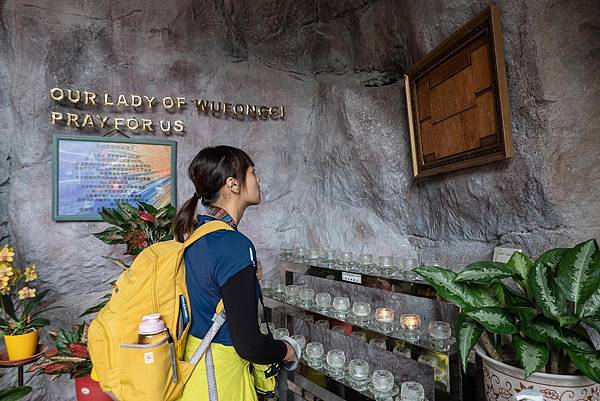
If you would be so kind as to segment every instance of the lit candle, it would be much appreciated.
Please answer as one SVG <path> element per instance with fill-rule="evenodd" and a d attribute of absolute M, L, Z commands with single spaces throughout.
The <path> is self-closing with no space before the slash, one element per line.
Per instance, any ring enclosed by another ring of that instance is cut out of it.
<path fill-rule="evenodd" d="M 405 336 L 407 340 L 414 341 L 418 339 L 419 335 L 418 330 L 421 323 L 421 319 L 419 315 L 413 314 L 402 314 L 400 320 L 401 324 L 404 331 Z"/>
<path fill-rule="evenodd" d="M 375 312 L 375 317 L 378 322 L 383 323 L 391 323 L 394 319 L 394 310 L 390 308 L 377 308 Z"/>

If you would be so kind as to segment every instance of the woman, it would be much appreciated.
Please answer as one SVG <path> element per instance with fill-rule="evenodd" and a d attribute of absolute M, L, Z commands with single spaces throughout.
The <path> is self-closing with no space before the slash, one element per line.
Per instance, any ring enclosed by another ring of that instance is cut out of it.
<path fill-rule="evenodd" d="M 260 289 L 257 279 L 257 268 L 255 247 L 249 239 L 237 230 L 237 226 L 248 206 L 261 203 L 260 180 L 256 174 L 253 162 L 243 150 L 227 146 L 218 146 L 201 150 L 192 161 L 187 171 L 195 189 L 195 194 L 178 210 L 175 226 L 175 238 L 182 243 L 197 227 L 211 220 L 221 219 L 235 230 L 220 230 L 206 235 L 186 249 L 184 256 L 186 271 L 186 280 L 193 318 L 187 343 L 185 356 L 188 360 L 210 328 L 217 304 L 223 299 L 227 319 L 213 340 L 211 348 L 214 361 L 217 390 L 219 401 L 253 401 L 257 399 L 250 363 L 269 364 L 296 360 L 296 355 L 290 343 L 260 334 L 258 323 L 258 304 Z M 180 400 L 208 400 L 208 388 L 204 359 L 196 367 L 185 388 Z M 207 209 L 206 214 L 195 216 L 199 199 Z"/>

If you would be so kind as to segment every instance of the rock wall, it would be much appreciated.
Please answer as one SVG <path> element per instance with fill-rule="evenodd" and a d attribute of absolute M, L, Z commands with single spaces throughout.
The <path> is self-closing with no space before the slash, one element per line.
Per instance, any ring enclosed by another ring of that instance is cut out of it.
<path fill-rule="evenodd" d="M 255 160 L 263 185 L 264 203 L 248 211 L 240 227 L 255 243 L 268 275 L 276 272 L 276 252 L 282 246 L 303 245 L 402 256 L 420 256 L 423 261 L 435 260 L 456 268 L 469 261 L 490 257 L 494 245 L 512 243 L 535 255 L 546 249 L 600 236 L 600 172 L 598 135 L 600 94 L 600 15 L 595 1 L 500 1 L 502 16 L 516 158 L 418 181 L 412 181 L 402 72 L 486 6 L 486 2 L 462 0 L 451 2 L 439 0 L 274 1 L 184 0 L 175 2 L 145 1 L 8 0 L 0 3 L 0 133 L 0 243 L 12 242 L 22 262 L 37 262 L 45 285 L 54 289 L 53 300 L 68 307 L 51 316 L 56 325 L 70 324 L 107 289 L 106 283 L 119 272 L 103 258 L 123 252 L 104 245 L 89 234 L 104 229 L 102 223 L 56 223 L 51 221 L 51 140 L 54 133 L 104 134 L 49 125 L 49 110 L 77 110 L 53 103 L 47 95 L 50 87 L 70 87 L 114 94 L 129 93 L 286 105 L 284 121 L 242 121 L 204 116 L 188 109 L 181 116 L 186 122 L 186 134 L 171 137 L 178 142 L 178 197 L 180 204 L 193 193 L 184 171 L 195 152 L 208 145 L 227 144 L 244 148 Z M 31 400 L 72 400 L 72 381 L 62 380 L 48 384 L 42 376 L 31 381 L 37 389 Z M 145 115 L 156 120 L 173 117 L 159 110 Z"/>

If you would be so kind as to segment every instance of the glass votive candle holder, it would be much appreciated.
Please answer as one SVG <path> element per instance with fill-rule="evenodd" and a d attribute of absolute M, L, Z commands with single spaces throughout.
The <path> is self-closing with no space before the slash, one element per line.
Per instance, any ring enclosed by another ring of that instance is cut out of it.
<path fill-rule="evenodd" d="M 284 291 L 285 293 L 285 286 L 282 282 L 278 281 L 275 281 L 272 286 L 272 293 L 274 298 L 280 300 L 284 300 L 285 296 Z"/>
<path fill-rule="evenodd" d="M 337 259 L 337 252 L 334 250 L 328 250 L 324 252 L 324 258 L 326 263 L 330 264 L 334 263 Z"/>
<path fill-rule="evenodd" d="M 387 333 L 391 332 L 393 328 L 392 323 L 394 319 L 395 314 L 393 309 L 389 308 L 382 307 L 375 310 L 375 320 L 377 321 L 378 327 L 383 333 Z"/>
<path fill-rule="evenodd" d="M 319 249 L 310 249 L 310 251 L 308 253 L 308 258 L 310 262 L 314 262 L 321 258 L 322 251 Z"/>
<path fill-rule="evenodd" d="M 332 302 L 332 299 L 331 294 L 327 293 L 317 293 L 315 297 L 315 302 L 317 310 L 321 311 L 322 312 L 326 312 L 330 310 Z"/>
<path fill-rule="evenodd" d="M 393 374 L 389 371 L 385 370 L 376 370 L 373 374 L 371 380 L 372 386 L 374 390 L 379 393 L 389 393 L 393 391 L 394 385 L 394 378 Z"/>
<path fill-rule="evenodd" d="M 366 333 L 361 331 L 355 331 L 351 333 L 351 337 L 355 338 L 355 339 L 364 343 L 366 343 L 367 337 L 366 338 Z"/>
<path fill-rule="evenodd" d="M 372 338 L 369 342 L 369 344 L 373 345 L 384 350 L 388 349 L 387 348 L 386 344 L 386 340 L 382 338 Z"/>
<path fill-rule="evenodd" d="M 362 271 L 366 272 L 370 272 L 372 271 L 373 261 L 373 255 L 371 254 L 360 254 L 358 257 L 357 263 Z"/>
<path fill-rule="evenodd" d="M 322 344 L 318 342 L 310 342 L 306 344 L 305 354 L 305 358 L 309 365 L 314 368 L 318 368 L 322 367 L 323 361 L 324 350 Z"/>
<path fill-rule="evenodd" d="M 273 323 L 271 322 L 268 323 L 264 322 L 260 324 L 260 331 L 263 335 L 267 335 L 269 332 L 269 328 L 271 333 L 274 333 L 275 327 Z"/>
<path fill-rule="evenodd" d="M 352 359 L 348 365 L 348 379 L 352 387 L 358 390 L 365 390 L 369 381 L 369 365 L 367 361 L 360 359 Z"/>
<path fill-rule="evenodd" d="M 417 274 L 413 272 L 413 269 L 418 267 L 418 263 L 417 259 L 413 259 L 409 258 L 407 259 L 402 259 L 401 263 L 401 267 L 403 275 L 409 280 L 415 280 L 419 278 Z"/>
<path fill-rule="evenodd" d="M 302 247 L 296 247 L 294 248 L 293 249 L 293 253 L 292 260 L 296 262 L 300 262 L 300 263 L 304 261 L 307 253 L 306 249 Z"/>
<path fill-rule="evenodd" d="M 298 301 L 299 290 L 299 286 L 295 285 L 287 285 L 285 288 L 285 301 L 288 303 L 292 304 L 296 304 Z"/>
<path fill-rule="evenodd" d="M 289 336 L 289 330 L 286 328 L 278 328 L 273 331 L 273 337 L 275 340 L 279 340 L 284 337 Z"/>
<path fill-rule="evenodd" d="M 298 344 L 302 350 L 304 350 L 306 345 L 306 340 L 304 336 L 302 335 L 294 335 L 290 337 L 299 343 Z"/>
<path fill-rule="evenodd" d="M 342 297 L 335 297 L 333 300 L 333 307 L 335 311 L 335 314 L 337 318 L 344 319 L 348 314 L 350 310 L 350 301 L 348 297 L 340 296 Z"/>
<path fill-rule="evenodd" d="M 441 349 L 445 349 L 449 347 L 449 341 L 451 338 L 451 327 L 449 323 L 441 321 L 431 321 L 428 328 L 428 332 L 432 345 L 436 348 Z"/>
<path fill-rule="evenodd" d="M 314 301 L 315 295 L 314 290 L 309 288 L 301 288 L 299 291 L 298 296 L 300 304 L 304 307 L 307 308 L 311 307 Z"/>
<path fill-rule="evenodd" d="M 337 378 L 343 376 L 346 361 L 346 357 L 344 351 L 335 349 L 334 349 L 327 352 L 326 358 L 328 371 L 332 377 Z"/>
<path fill-rule="evenodd" d="M 323 320 L 317 320 L 315 323 L 315 325 L 322 327 L 326 329 L 329 329 L 329 321 L 327 320 L 321 319 Z"/>
<path fill-rule="evenodd" d="M 394 266 L 394 257 L 392 256 L 382 256 L 380 257 L 379 258 L 379 267 L 382 272 L 388 272 L 392 270 Z"/>
<path fill-rule="evenodd" d="M 371 312 L 371 307 L 369 303 L 363 302 L 354 302 L 352 309 L 352 312 L 357 323 L 360 324 L 365 324 Z"/>
<path fill-rule="evenodd" d="M 268 279 L 263 279 L 261 282 L 261 290 L 263 294 L 267 295 L 271 294 L 272 288 L 272 280 Z"/>
<path fill-rule="evenodd" d="M 353 262 L 353 256 L 352 252 L 343 252 L 340 254 L 339 261 L 340 267 L 347 269 L 352 266 Z"/>
<path fill-rule="evenodd" d="M 410 341 L 415 341 L 419 339 L 419 334 L 421 322 L 420 316 L 416 314 L 402 314 L 400 318 L 400 322 L 403 332 L 404 338 Z"/>
<path fill-rule="evenodd" d="M 425 397 L 424 392 L 424 388 L 420 383 L 412 381 L 406 381 L 401 384 L 400 397 L 401 401 L 424 401 Z"/>

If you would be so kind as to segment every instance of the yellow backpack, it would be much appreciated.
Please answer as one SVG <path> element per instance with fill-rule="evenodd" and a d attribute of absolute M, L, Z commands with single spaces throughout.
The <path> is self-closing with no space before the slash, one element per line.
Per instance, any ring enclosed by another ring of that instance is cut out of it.
<path fill-rule="evenodd" d="M 180 295 L 190 305 L 185 279 L 184 250 L 204 235 L 219 230 L 233 230 L 230 226 L 219 220 L 204 223 L 183 244 L 173 240 L 154 244 L 139 254 L 130 268 L 123 272 L 116 282 L 110 300 L 90 325 L 88 337 L 88 346 L 94 369 L 102 389 L 120 401 L 170 401 L 179 397 L 197 361 L 189 362 L 183 360 L 187 336 L 191 325 L 191 309 L 187 308 L 190 319 L 183 329 L 180 323 L 181 315 Z M 138 344 L 138 326 L 143 316 L 152 313 L 159 313 L 170 333 L 169 340 L 147 345 Z M 217 314 L 222 314 L 222 301 L 218 307 Z"/>

